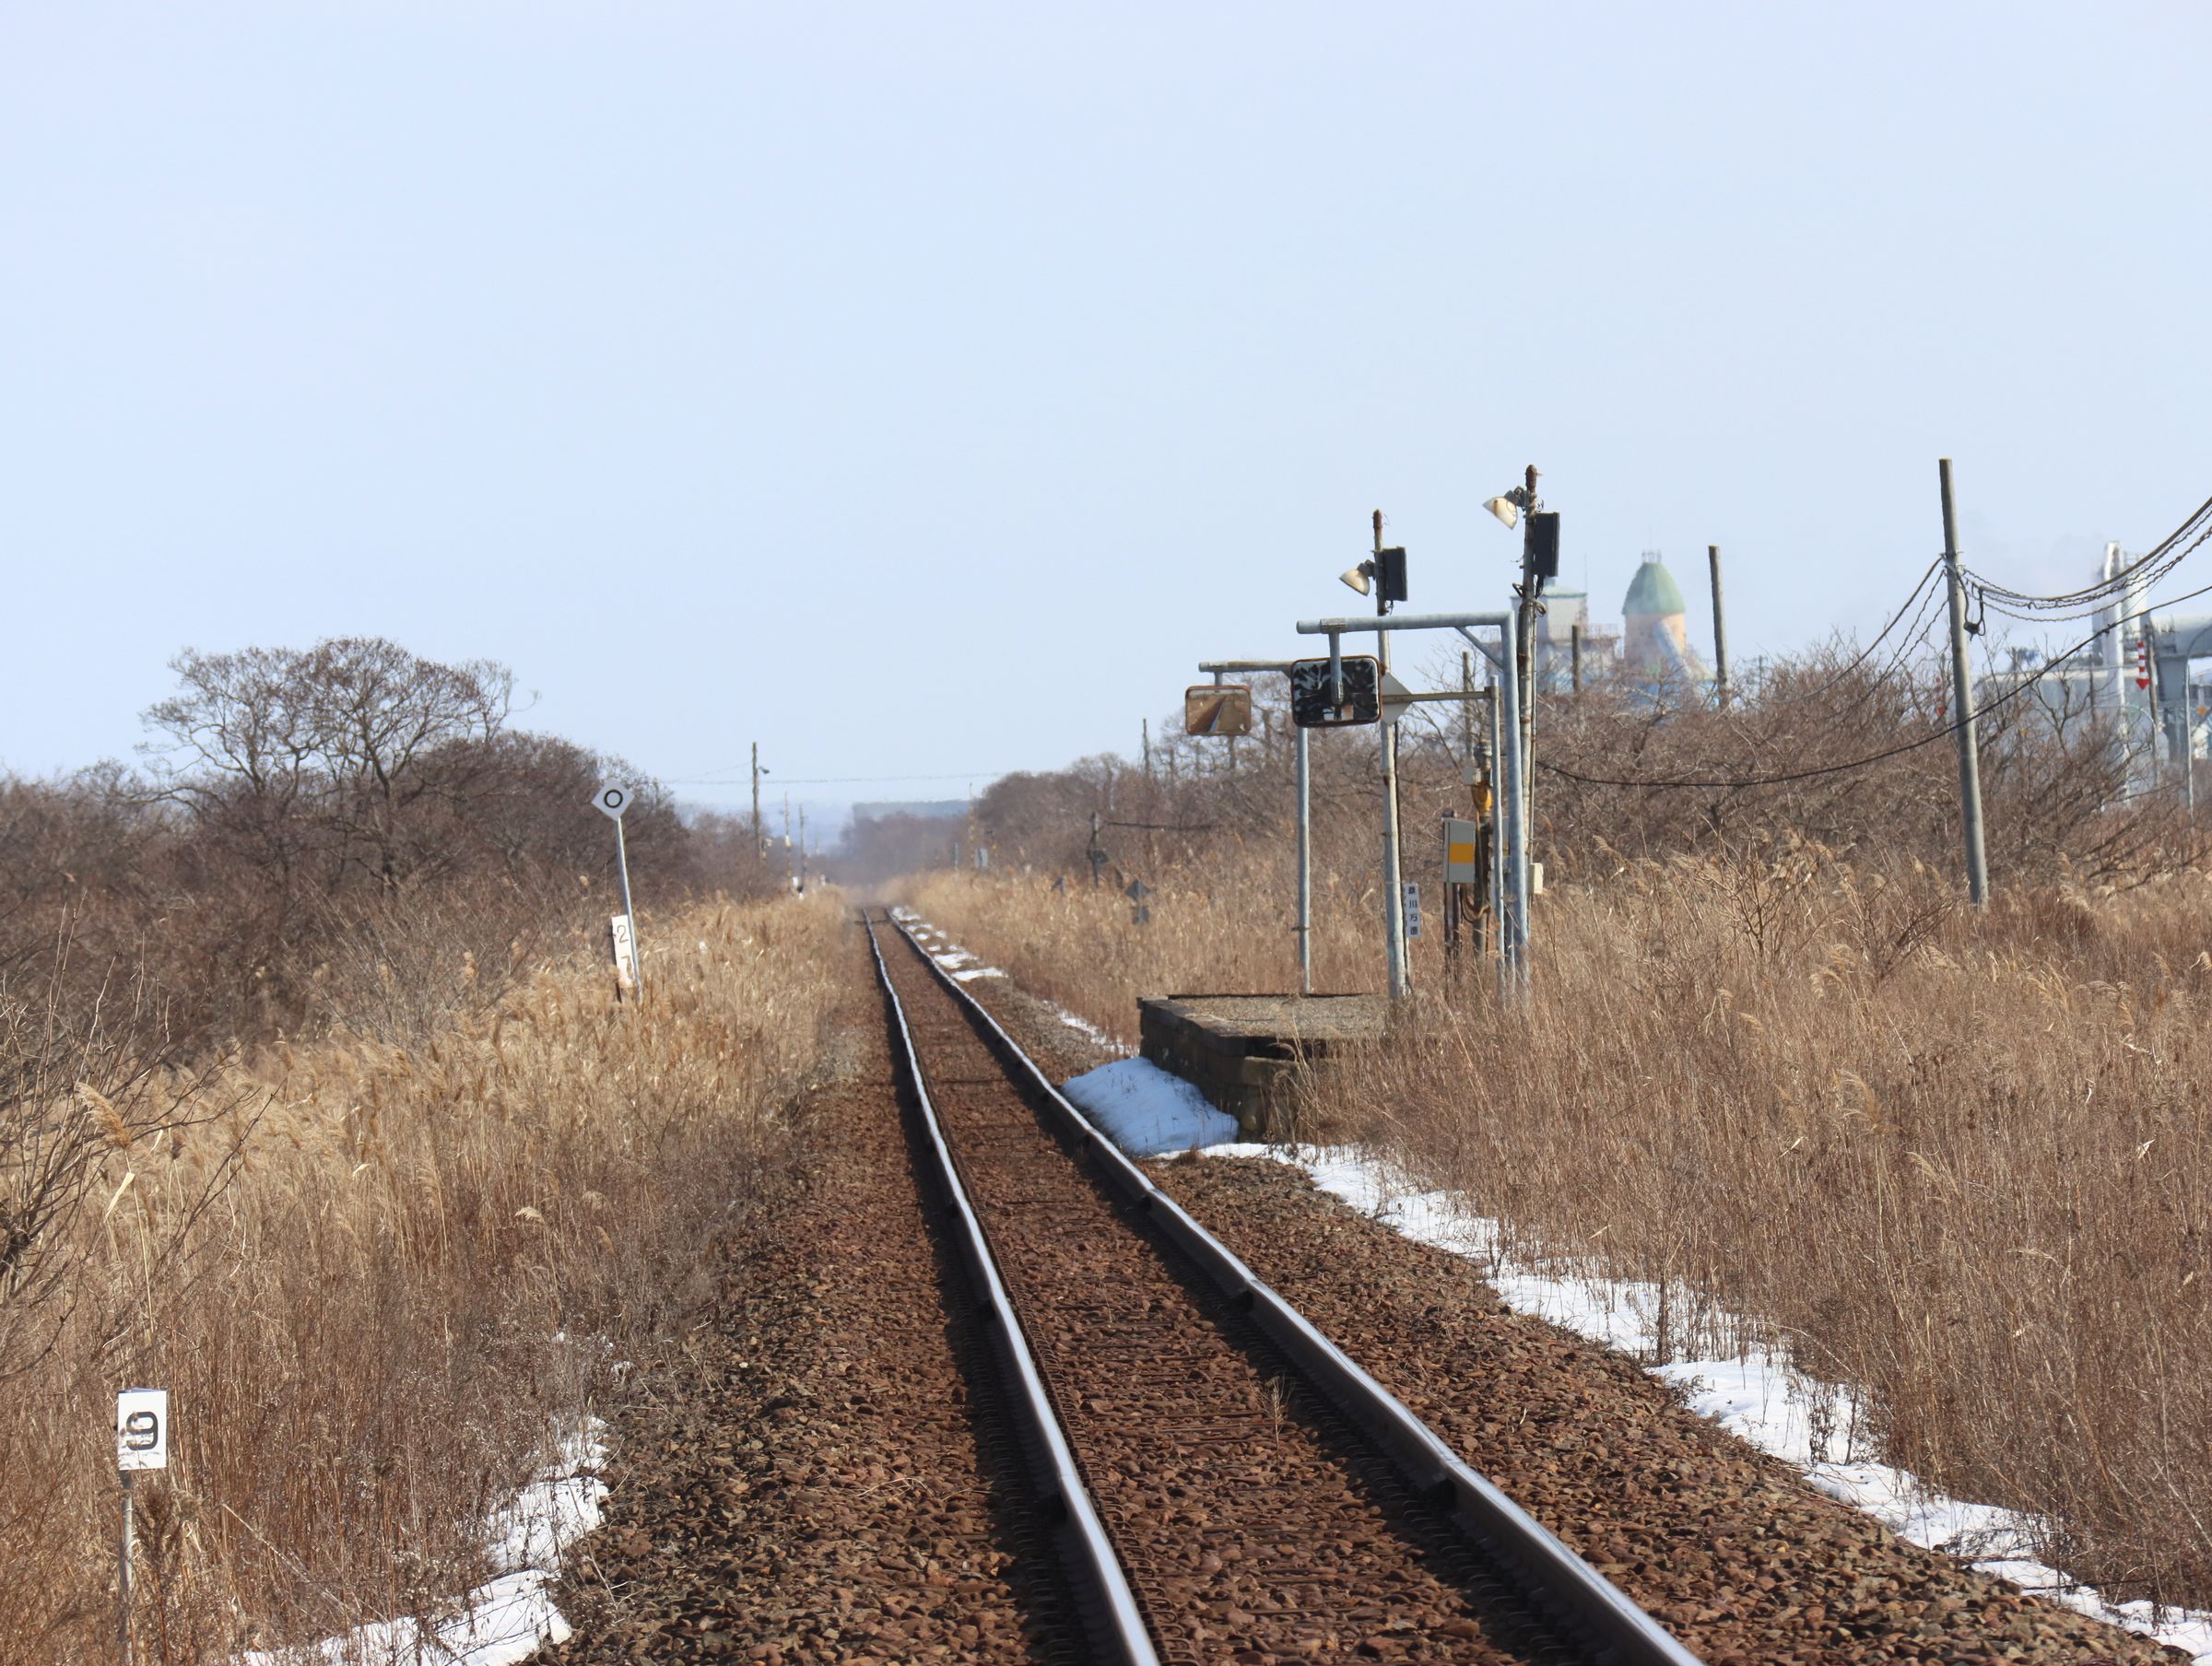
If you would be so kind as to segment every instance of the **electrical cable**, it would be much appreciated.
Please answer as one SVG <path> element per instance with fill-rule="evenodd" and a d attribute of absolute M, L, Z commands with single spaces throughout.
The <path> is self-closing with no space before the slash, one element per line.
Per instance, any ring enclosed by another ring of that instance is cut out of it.
<path fill-rule="evenodd" d="M 2131 589 L 2143 588 L 2161 578 L 2212 534 L 2212 499 L 2207 499 L 2166 538 L 2147 553 L 2116 571 L 2080 590 L 2048 595 L 2018 591 L 1994 581 L 1974 569 L 1961 568 L 1986 602 L 1994 602 L 2000 612 L 2021 617 L 2063 614 L 2066 616 L 2083 616 L 2102 602 Z"/>
<path fill-rule="evenodd" d="M 1933 609 L 1946 597 L 1943 586 L 1928 590 L 1919 604 L 1910 626 L 1899 638 L 1897 645 L 1879 669 L 1867 678 L 1865 686 L 1828 715 L 1830 722 L 1852 715 L 1873 699 L 1903 666 L 1908 656 L 1924 645 L 1936 622 Z M 1833 689 L 1853 669 L 1864 663 L 1866 656 L 1863 654 L 1850 665 L 1797 698 L 1815 699 Z"/>
<path fill-rule="evenodd" d="M 994 780 L 1012 772 L 998 770 L 973 770 L 934 774 L 831 778 L 794 778 L 782 776 L 771 777 L 763 770 L 763 780 L 773 786 L 877 783 L 961 780 Z M 744 786 L 748 784 L 748 777 L 741 775 L 728 780 L 703 779 L 669 780 L 660 783 L 668 786 Z"/>
<path fill-rule="evenodd" d="M 2100 629 L 2054 658 L 1995 698 L 1928 734 L 1846 762 L 1761 777 L 1701 780 L 1682 778 L 1641 779 L 1604 778 L 1583 774 L 1543 759 L 1535 760 L 1540 768 L 1583 784 L 1650 789 L 1702 789 L 1738 790 L 1791 783 L 1860 769 L 1919 749 L 1957 733 L 1966 724 L 2003 707 L 2097 642 L 2105 633 Z M 2167 600 L 2159 605 L 2170 606 L 2212 592 L 2212 583 Z"/>

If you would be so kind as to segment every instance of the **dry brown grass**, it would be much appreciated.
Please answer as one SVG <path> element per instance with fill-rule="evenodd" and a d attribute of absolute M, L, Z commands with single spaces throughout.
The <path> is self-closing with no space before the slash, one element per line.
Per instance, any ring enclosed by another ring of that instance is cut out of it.
<path fill-rule="evenodd" d="M 481 1520 L 591 1406 L 618 1358 L 644 1359 L 707 1294 L 706 1244 L 749 1192 L 803 1079 L 817 1066 L 834 991 L 832 902 L 700 907 L 647 928 L 649 1000 L 619 1006 L 594 951 L 524 978 L 487 1011 L 445 987 L 474 973 L 457 964 L 425 998 L 371 974 L 367 1028 L 223 1062 L 194 1078 L 111 1071 L 110 1089 L 76 1093 L 71 1058 L 48 1058 L 25 1126 L 88 1132 L 86 1203 L 49 1228 L 57 1278 L 0 1304 L 0 1663 L 99 1658 L 112 1643 L 112 1392 L 133 1383 L 170 1388 L 177 1425 L 174 1468 L 139 1488 L 139 1658 L 166 1663 L 227 1659 L 237 1647 L 324 1635 L 366 1617 L 416 1612 L 482 1577 Z"/>
<path fill-rule="evenodd" d="M 1982 919 L 1956 907 L 1948 876 L 1867 874 L 1787 842 L 1712 860 L 1624 863 L 1608 880 L 1544 898 L 1536 921 L 1536 987 L 1524 1013 L 1503 1014 L 1480 979 L 1455 1000 L 1438 993 L 1434 966 L 1400 1036 L 1355 1063 L 1335 1097 L 1368 1109 L 1370 1135 L 1507 1226 L 1524 1254 L 1571 1260 L 1609 1276 L 1676 1281 L 1790 1349 L 1811 1372 L 1865 1390 L 1883 1455 L 1959 1494 L 2049 1514 L 2052 1558 L 2117 1594 L 2212 1602 L 2212 1137 L 2204 1088 L 2212 1072 L 2212 882 L 2186 873 L 2125 895 L 2008 889 Z M 1288 987 L 1288 957 L 1270 943 L 1279 889 L 1196 903 L 1165 894 L 1146 935 L 1087 898 L 1062 898 L 1037 883 L 944 880 L 917 888 L 917 906 L 981 954 L 1126 1037 L 1136 995 L 1174 988 Z M 1340 902 L 1326 925 L 1337 937 L 1372 930 Z"/>
<path fill-rule="evenodd" d="M 1005 969 L 1031 992 L 1053 1000 L 1127 1044 L 1137 1039 L 1137 996 L 1178 992 L 1241 992 L 1298 988 L 1293 882 L 1287 863 L 1278 872 L 1262 865 L 1206 887 L 1163 880 L 1148 900 L 1150 922 L 1136 926 L 1133 903 L 1115 890 L 1071 885 L 1059 893 L 1046 875 L 1013 875 L 986 879 L 942 872 L 912 881 L 901 892 L 924 915 Z M 1316 877 L 1315 988 L 1326 991 L 1374 987 L 1381 976 L 1382 950 L 1376 933 L 1361 930 L 1371 910 L 1379 933 L 1380 907 L 1372 889 L 1356 890 L 1332 874 Z"/>

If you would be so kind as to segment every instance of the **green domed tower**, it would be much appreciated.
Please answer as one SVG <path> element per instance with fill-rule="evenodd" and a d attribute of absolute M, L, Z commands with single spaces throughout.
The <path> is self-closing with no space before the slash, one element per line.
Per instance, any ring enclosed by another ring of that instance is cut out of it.
<path fill-rule="evenodd" d="M 1686 616 L 1686 604 L 1676 580 L 1655 553 L 1647 553 L 1628 591 L 1624 603 L 1624 616 L 1632 619 L 1641 616 L 1650 617 Z"/>
<path fill-rule="evenodd" d="M 1686 604 L 1678 584 L 1656 552 L 1646 552 L 1624 599 L 1623 662 L 1628 672 L 1645 677 L 1702 676 L 1702 671 L 1689 652 L 1687 632 Z"/>

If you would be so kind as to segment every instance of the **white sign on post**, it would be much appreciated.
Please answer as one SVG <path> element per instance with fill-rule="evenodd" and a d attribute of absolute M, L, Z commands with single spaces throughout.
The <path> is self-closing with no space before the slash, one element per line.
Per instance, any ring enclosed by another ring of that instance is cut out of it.
<path fill-rule="evenodd" d="M 164 1469 L 167 1465 L 169 1440 L 169 1396 L 167 1390 L 136 1389 L 117 1393 L 117 1468 L 123 1472 Z"/>
<path fill-rule="evenodd" d="M 601 787 L 594 794 L 594 803 L 605 814 L 619 823 L 629 805 L 633 795 L 629 786 L 610 783 Z"/>
<path fill-rule="evenodd" d="M 636 980 L 636 957 L 630 919 L 626 913 L 611 916 L 610 924 L 614 961 L 618 979 L 625 984 L 634 984 Z"/>
<path fill-rule="evenodd" d="M 1415 692 L 1388 671 L 1380 673 L 1378 692 L 1381 721 L 1385 723 L 1397 723 L 1416 702 Z"/>
<path fill-rule="evenodd" d="M 1418 882 L 1405 882 L 1403 886 L 1406 934 L 1408 939 L 1418 938 L 1421 933 L 1421 922 L 1419 887 Z"/>

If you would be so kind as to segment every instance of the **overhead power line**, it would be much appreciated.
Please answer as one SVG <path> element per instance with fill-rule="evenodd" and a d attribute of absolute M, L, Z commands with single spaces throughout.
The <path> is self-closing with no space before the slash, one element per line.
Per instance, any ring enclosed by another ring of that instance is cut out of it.
<path fill-rule="evenodd" d="M 2212 536 L 2212 499 L 2206 500 L 2176 530 L 2147 553 L 2092 584 L 2073 592 L 2046 595 L 2018 591 L 1996 582 L 1971 568 L 1965 574 L 1985 604 L 2005 615 L 2034 622 L 2050 622 L 2085 616 L 2131 590 L 2146 588 L 2171 572 L 2188 555 Z"/>
<path fill-rule="evenodd" d="M 1814 698 L 1839 685 L 1867 661 L 1904 616 L 1921 599 L 1923 592 L 1941 566 L 1941 557 L 1932 560 L 1904 602 L 1875 638 L 1848 663 L 1825 681 L 1808 692 L 1805 698 Z M 1911 641 L 1913 633 L 1909 633 L 1906 641 Z"/>
<path fill-rule="evenodd" d="M 1843 762 L 1758 777 L 1698 779 L 1687 778 L 1632 779 L 1592 776 L 1539 758 L 1538 767 L 1583 784 L 1655 790 L 1700 789 L 1735 790 L 1792 783 L 1861 769 L 1938 742 L 1956 734 L 1971 719 L 1965 713 L 1947 724 L 1927 734 Z M 2096 644 L 2104 632 L 2096 631 L 1971 714 L 1975 719 L 1995 711 L 2032 687 L 2062 665 Z M 2212 583 L 2168 599 L 2158 605 L 2168 607 L 2212 592 Z"/>
<path fill-rule="evenodd" d="M 784 776 L 763 777 L 781 786 L 825 784 L 876 784 L 894 782 L 964 780 L 994 780 L 1014 771 L 997 770 L 970 770 L 929 774 L 834 778 L 794 778 Z M 728 779 L 672 780 L 661 783 L 671 786 L 750 786 L 749 775 Z"/>

